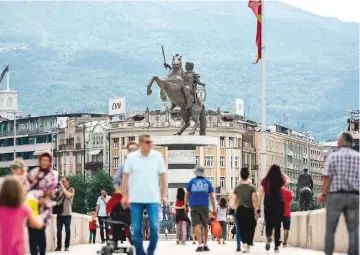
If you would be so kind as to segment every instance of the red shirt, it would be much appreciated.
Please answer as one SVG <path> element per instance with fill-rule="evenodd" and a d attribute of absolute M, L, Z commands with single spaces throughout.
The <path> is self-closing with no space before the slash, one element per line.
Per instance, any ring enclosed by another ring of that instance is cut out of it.
<path fill-rule="evenodd" d="M 182 201 L 176 200 L 175 205 L 176 207 L 180 207 L 184 206 L 184 201 Z"/>
<path fill-rule="evenodd" d="M 283 189 L 282 191 L 284 204 L 284 216 L 290 216 L 291 212 L 291 205 L 292 197 L 292 193 L 291 191 L 287 189 Z"/>
<path fill-rule="evenodd" d="M 90 220 L 89 223 L 89 230 L 93 231 L 96 230 L 97 226 L 96 225 L 96 221 Z"/>

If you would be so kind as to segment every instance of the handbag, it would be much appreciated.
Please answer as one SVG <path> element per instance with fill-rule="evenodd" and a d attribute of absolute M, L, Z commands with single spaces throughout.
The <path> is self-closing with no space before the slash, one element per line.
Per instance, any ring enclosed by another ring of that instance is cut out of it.
<path fill-rule="evenodd" d="M 58 199 L 56 204 L 53 208 L 53 212 L 51 212 L 55 215 L 58 215 L 62 213 L 63 211 L 63 206 L 65 198 L 65 194 L 61 194 L 63 195 Z"/>

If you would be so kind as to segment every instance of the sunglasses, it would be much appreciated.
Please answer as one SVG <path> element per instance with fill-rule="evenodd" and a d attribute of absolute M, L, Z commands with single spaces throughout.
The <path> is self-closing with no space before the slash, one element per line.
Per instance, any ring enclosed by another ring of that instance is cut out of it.
<path fill-rule="evenodd" d="M 148 140 L 143 143 L 147 144 L 152 144 L 152 141 L 150 140 Z"/>

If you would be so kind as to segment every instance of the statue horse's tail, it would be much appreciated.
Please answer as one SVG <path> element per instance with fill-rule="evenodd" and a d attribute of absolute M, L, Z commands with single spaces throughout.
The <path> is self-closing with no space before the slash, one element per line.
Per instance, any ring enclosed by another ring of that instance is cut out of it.
<path fill-rule="evenodd" d="M 207 123 L 206 118 L 205 107 L 206 106 L 202 105 L 202 109 L 200 113 L 199 119 L 200 123 L 200 135 L 206 135 L 206 134 L 205 130 L 206 132 Z"/>

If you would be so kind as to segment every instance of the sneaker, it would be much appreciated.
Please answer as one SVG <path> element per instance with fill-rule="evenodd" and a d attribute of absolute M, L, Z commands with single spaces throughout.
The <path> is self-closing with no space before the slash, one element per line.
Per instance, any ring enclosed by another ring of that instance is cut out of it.
<path fill-rule="evenodd" d="M 193 241 L 193 245 L 196 245 L 196 243 L 197 242 Z"/>
<path fill-rule="evenodd" d="M 287 246 L 287 244 L 285 243 L 283 243 L 283 248 L 286 248 Z"/>
<path fill-rule="evenodd" d="M 66 247 L 64 251 L 69 251 L 69 247 Z"/>
<path fill-rule="evenodd" d="M 176 244 L 179 245 L 180 243 L 179 239 L 178 241 L 177 239 Z"/>
<path fill-rule="evenodd" d="M 61 251 L 61 249 L 62 248 L 58 247 L 54 250 L 57 251 Z"/>
<path fill-rule="evenodd" d="M 236 252 L 240 252 L 241 250 L 241 248 L 239 247 L 237 247 Z"/>
<path fill-rule="evenodd" d="M 275 247 L 274 250 L 275 253 L 280 253 L 279 247 Z"/>
<path fill-rule="evenodd" d="M 203 251 L 203 247 L 202 246 L 198 246 L 196 250 L 196 252 L 202 252 Z"/>
<path fill-rule="evenodd" d="M 181 242 L 182 245 L 186 245 L 186 242 L 184 241 Z"/>
<path fill-rule="evenodd" d="M 272 241 L 272 237 L 268 237 L 267 240 L 265 248 L 267 252 L 270 248 L 270 245 Z"/>
<path fill-rule="evenodd" d="M 210 250 L 206 244 L 203 248 L 203 251 L 207 252 L 211 251 Z"/>

